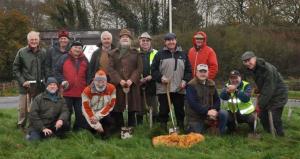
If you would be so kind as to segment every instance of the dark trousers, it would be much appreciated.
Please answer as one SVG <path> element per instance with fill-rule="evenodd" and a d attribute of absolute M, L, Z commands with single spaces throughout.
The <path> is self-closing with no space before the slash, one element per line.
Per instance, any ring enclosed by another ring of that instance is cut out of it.
<path fill-rule="evenodd" d="M 274 127 L 277 135 L 282 136 L 284 136 L 283 125 L 282 127 L 282 122 L 281 118 L 283 110 L 283 107 L 279 107 L 281 108 L 275 108 L 271 109 L 272 114 L 273 118 Z M 269 132 L 269 133 L 271 132 L 270 129 L 269 119 L 268 110 L 266 109 L 263 110 L 262 109 L 259 115 L 261 123 L 265 131 Z"/>
<path fill-rule="evenodd" d="M 171 101 L 174 106 L 176 119 L 177 123 L 179 127 L 183 128 L 184 119 L 185 115 L 184 108 L 184 95 L 182 94 L 174 93 L 170 93 L 170 95 Z M 160 94 L 158 95 L 159 107 L 159 121 L 162 123 L 167 123 L 169 118 L 169 107 L 168 103 L 167 94 Z"/>
<path fill-rule="evenodd" d="M 117 131 L 121 130 L 121 127 L 125 126 L 124 123 L 123 113 L 121 112 L 113 112 L 111 113 L 113 120 L 114 118 L 115 125 L 115 129 L 117 129 Z M 128 112 L 128 125 L 129 127 L 133 127 L 136 126 L 136 112 Z"/>
<path fill-rule="evenodd" d="M 82 101 L 81 97 L 64 97 L 67 105 L 69 109 L 70 113 L 69 122 L 71 127 L 71 117 L 74 109 L 75 115 L 75 121 L 73 125 L 73 130 L 76 131 L 83 128 L 87 128 L 88 127 L 88 123 L 87 123 L 85 118 L 82 113 Z"/>
<path fill-rule="evenodd" d="M 43 132 L 41 131 L 35 131 L 35 130 L 28 132 L 30 133 L 26 136 L 27 140 L 30 140 L 31 141 L 44 139 L 52 137 L 56 137 L 63 138 L 65 137 L 65 133 L 68 131 L 69 127 L 69 125 L 67 125 L 64 123 L 61 128 L 56 130 L 55 125 L 54 123 L 51 127 L 48 127 L 48 129 L 49 129 L 54 133 L 48 136 L 45 136 Z"/>
<path fill-rule="evenodd" d="M 238 124 L 239 123 L 247 123 L 249 127 L 249 131 L 252 132 L 253 132 L 254 128 L 254 122 L 255 118 L 253 113 L 247 114 L 240 114 L 240 112 L 236 112 L 236 116 Z M 228 111 L 229 116 L 228 117 L 228 124 L 227 122 L 228 129 L 230 132 L 235 131 L 237 125 L 235 124 L 234 113 L 233 113 L 230 111 Z"/>

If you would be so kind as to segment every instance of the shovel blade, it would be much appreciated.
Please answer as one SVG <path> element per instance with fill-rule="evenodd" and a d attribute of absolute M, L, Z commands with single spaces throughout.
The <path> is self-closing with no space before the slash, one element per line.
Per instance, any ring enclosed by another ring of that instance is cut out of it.
<path fill-rule="evenodd" d="M 134 137 L 133 136 L 133 128 L 131 127 L 122 127 L 121 130 L 121 139 L 126 139 Z"/>
<path fill-rule="evenodd" d="M 172 127 L 174 128 L 169 128 L 169 134 L 171 134 L 175 133 L 179 134 L 179 128 L 177 127 Z"/>

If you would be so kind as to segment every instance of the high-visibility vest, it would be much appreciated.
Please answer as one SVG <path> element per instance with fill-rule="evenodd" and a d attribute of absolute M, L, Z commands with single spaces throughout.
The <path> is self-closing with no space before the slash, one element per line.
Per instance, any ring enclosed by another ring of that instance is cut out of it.
<path fill-rule="evenodd" d="M 153 51 L 151 51 L 149 59 L 150 65 L 151 66 L 154 58 L 156 54 L 158 51 L 154 49 L 151 50 Z"/>
<path fill-rule="evenodd" d="M 255 109 L 255 108 L 251 100 L 251 99 L 247 102 L 245 103 L 243 102 L 239 99 L 238 99 L 234 93 L 231 93 L 230 96 L 231 96 L 229 100 L 228 101 L 228 110 L 230 110 L 230 111 L 235 113 L 236 112 L 239 110 L 240 112 L 240 114 L 248 114 L 252 113 Z M 242 81 L 243 85 L 241 89 L 239 90 L 244 91 L 245 91 L 246 85 L 250 84 L 249 83 L 245 81 Z M 230 84 L 226 84 L 227 86 Z"/>

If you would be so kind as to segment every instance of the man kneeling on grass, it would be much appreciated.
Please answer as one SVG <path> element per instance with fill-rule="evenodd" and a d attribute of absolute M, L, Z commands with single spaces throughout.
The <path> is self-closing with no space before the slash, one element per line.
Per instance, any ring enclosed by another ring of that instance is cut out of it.
<path fill-rule="evenodd" d="M 93 80 L 91 84 L 85 88 L 82 94 L 82 108 L 83 114 L 87 121 L 89 125 L 89 129 L 92 133 L 97 134 L 101 134 L 102 137 L 105 138 L 110 134 L 112 129 L 113 121 L 109 114 L 113 109 L 115 105 L 116 99 L 116 90 L 115 86 L 109 83 L 107 83 L 107 78 L 106 73 L 102 70 L 98 70 L 100 71 L 97 71 Z"/>
<path fill-rule="evenodd" d="M 46 138 L 55 136 L 60 137 L 64 137 L 69 124 L 68 121 L 69 115 L 69 111 L 64 99 L 59 95 L 58 90 L 58 84 L 57 80 L 53 77 L 48 77 L 46 85 L 47 86 L 45 91 L 37 96 L 33 101 L 31 107 L 29 114 L 29 134 L 25 137 L 29 140 L 39 140 L 43 138 Z"/>
<path fill-rule="evenodd" d="M 198 64 L 196 70 L 197 68 L 196 76 L 188 83 L 186 93 L 186 97 L 187 101 L 186 106 L 186 115 L 188 123 L 188 131 L 190 132 L 203 133 L 206 127 L 211 127 L 213 128 L 218 127 L 218 129 L 210 129 L 215 131 L 214 133 L 220 132 L 221 134 L 225 134 L 228 115 L 227 111 L 220 110 L 220 101 L 218 93 L 215 84 L 213 80 L 208 79 L 208 65 L 204 64 Z"/>

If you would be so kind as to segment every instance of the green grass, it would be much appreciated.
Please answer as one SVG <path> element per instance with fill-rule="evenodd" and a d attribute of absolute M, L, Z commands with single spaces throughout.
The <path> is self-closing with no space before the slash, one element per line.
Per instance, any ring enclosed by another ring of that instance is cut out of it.
<path fill-rule="evenodd" d="M 291 99 L 300 99 L 300 91 L 289 91 L 288 93 L 288 97 Z"/>
<path fill-rule="evenodd" d="M 17 113 L 15 109 L 0 109 L 0 158 L 19 159 L 30 159 L 41 158 L 54 159 L 58 158 L 63 159 L 89 159 L 93 158 L 102 159 L 117 159 L 121 158 L 138 159 L 142 158 L 145 159 L 174 159 L 172 158 L 185 159 L 191 158 L 194 159 L 235 159 L 298 159 L 300 155 L 300 108 L 295 108 L 291 118 L 288 122 L 286 116 L 287 112 L 285 111 L 283 116 L 286 133 L 286 137 L 273 139 L 270 134 L 262 133 L 262 139 L 258 140 L 248 139 L 244 133 L 237 135 L 227 135 L 223 137 L 209 135 L 205 135 L 205 141 L 189 149 L 182 149 L 162 147 L 154 148 L 151 143 L 151 136 L 155 133 L 147 128 L 146 124 L 135 129 L 134 137 L 123 141 L 116 136 L 107 140 L 103 140 L 96 138 L 88 132 L 84 131 L 77 133 L 70 133 L 67 139 L 60 140 L 55 138 L 36 142 L 29 142 L 24 139 L 24 135 L 20 131 L 16 129 L 15 124 L 17 117 Z M 259 126 L 260 131 L 262 131 L 260 125 Z"/>
<path fill-rule="evenodd" d="M 8 88 L 10 89 L 0 90 L 0 96 L 17 96 L 19 92 L 18 93 L 18 88 Z"/>

